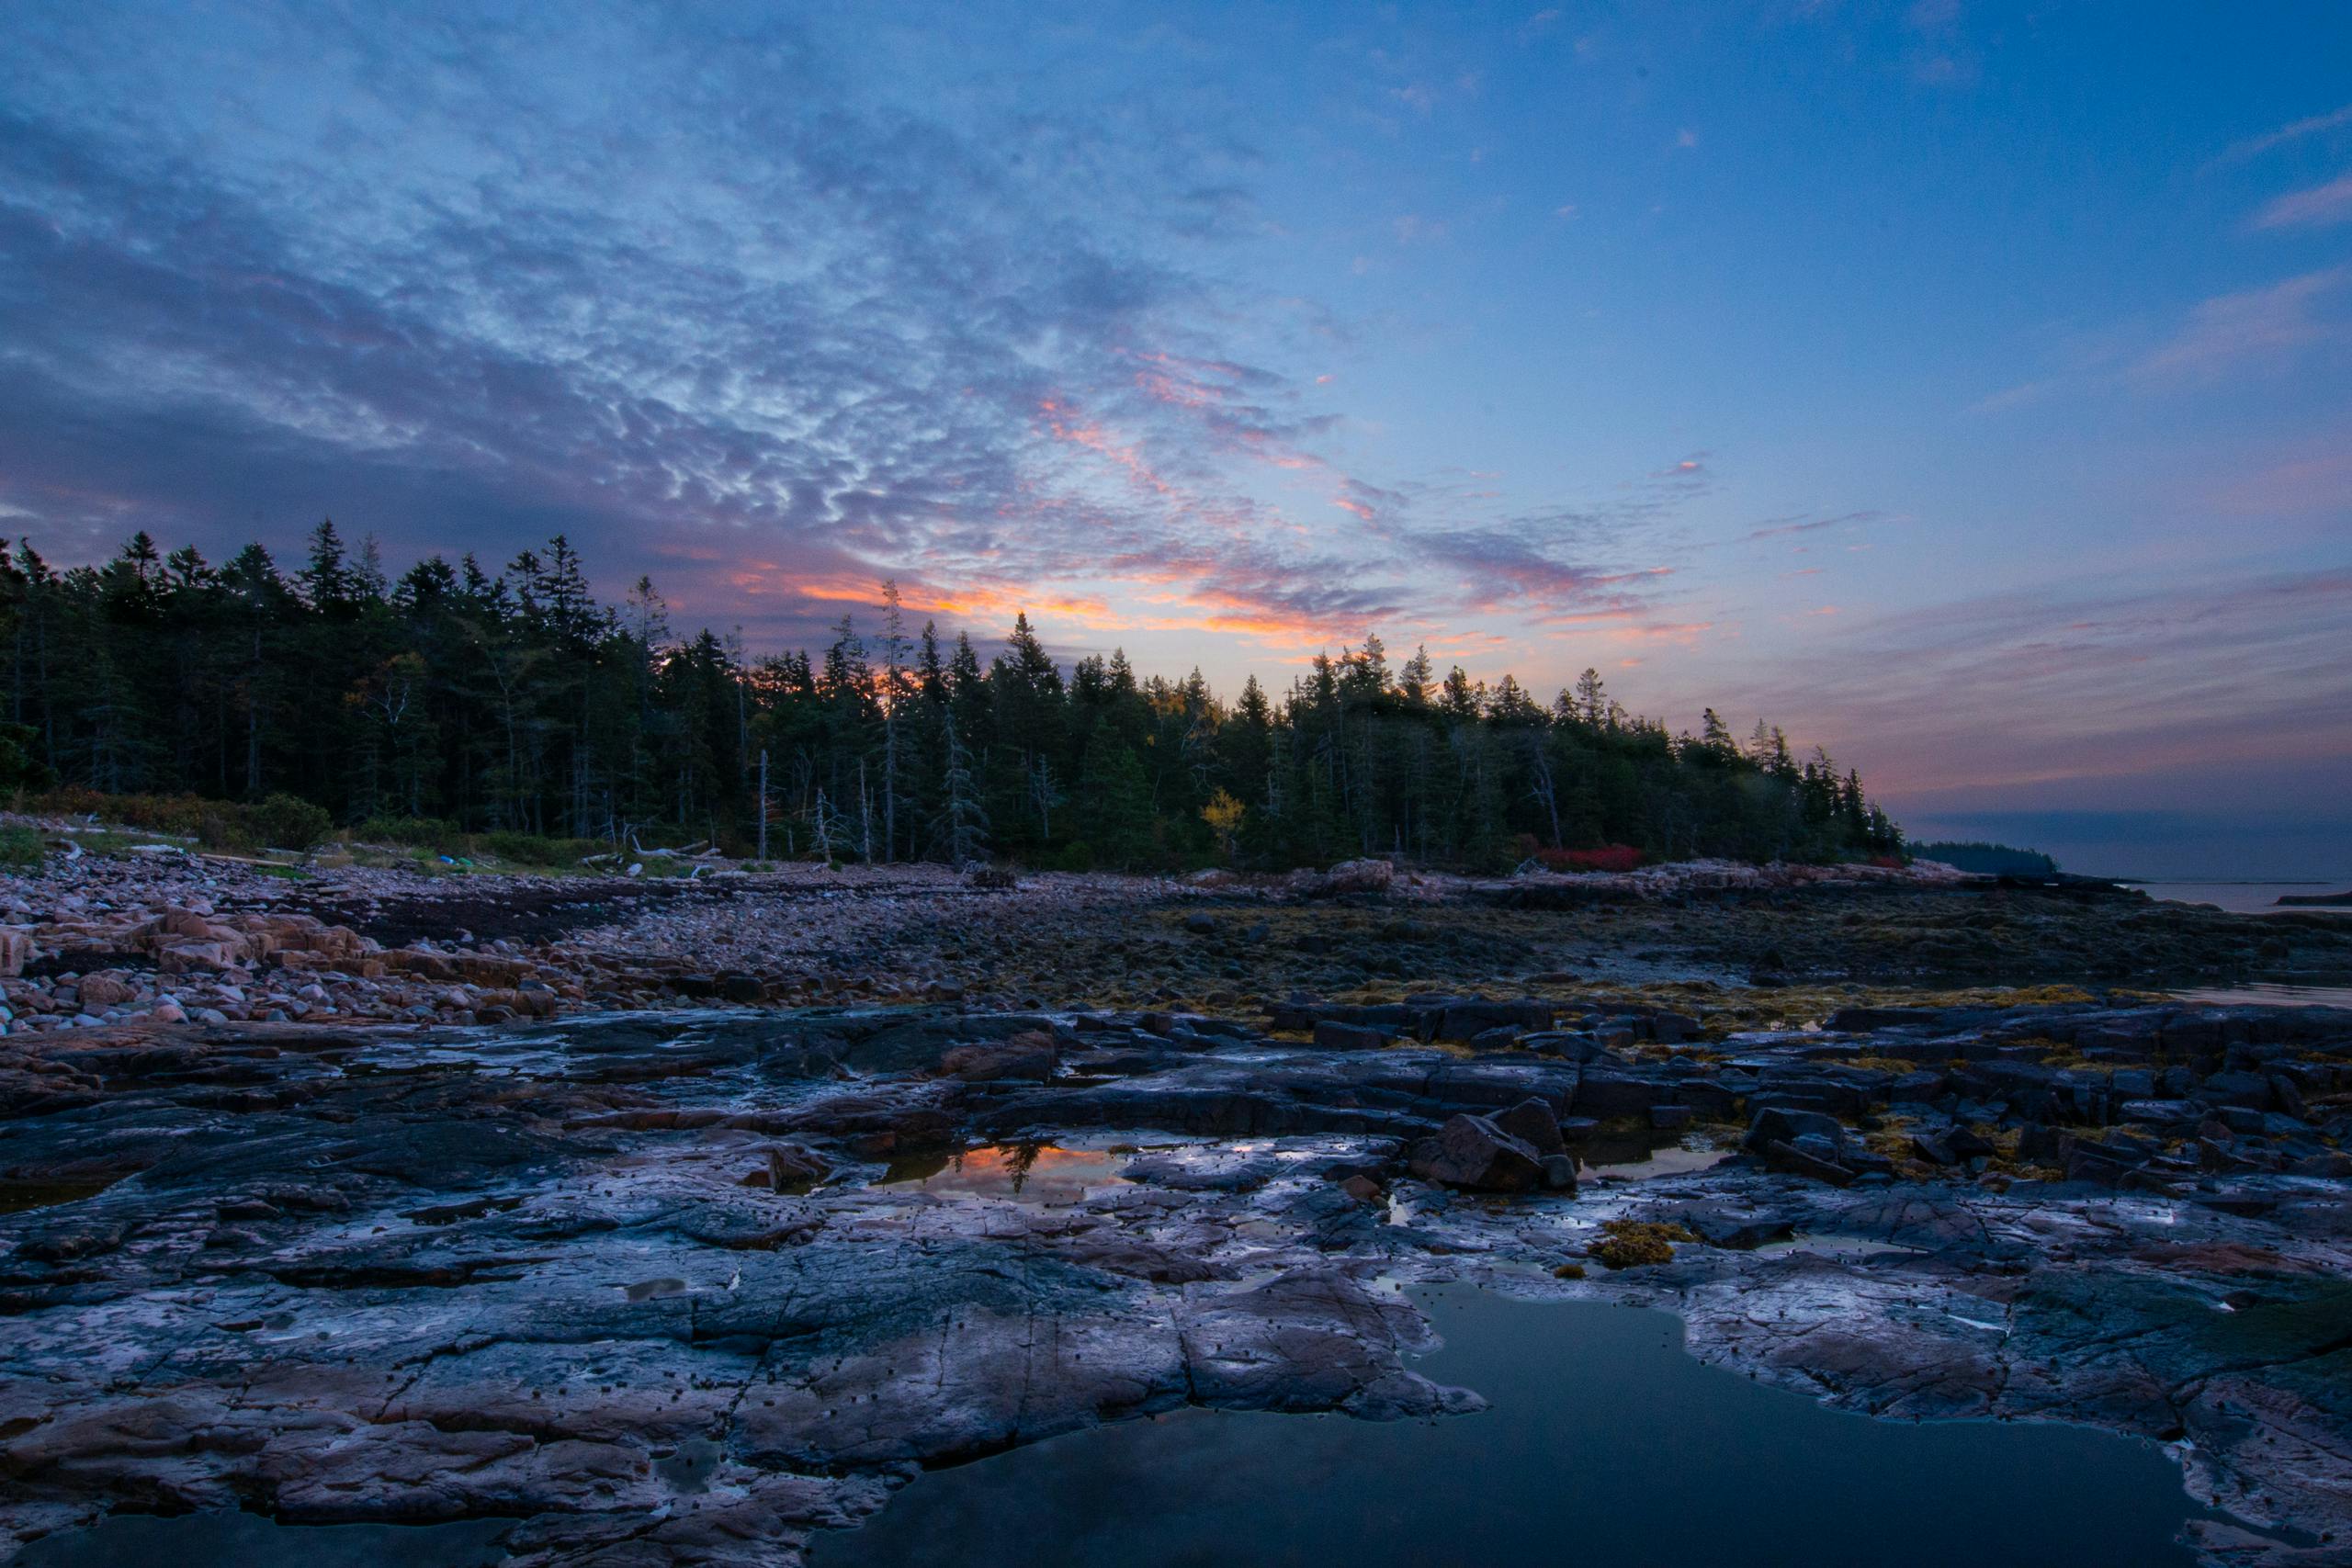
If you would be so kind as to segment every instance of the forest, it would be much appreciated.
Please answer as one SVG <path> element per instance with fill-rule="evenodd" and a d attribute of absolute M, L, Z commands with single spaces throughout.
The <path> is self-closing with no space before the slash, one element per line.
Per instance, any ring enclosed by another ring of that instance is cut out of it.
<path fill-rule="evenodd" d="M 1914 857 L 1944 863 L 1963 871 L 1984 874 L 2048 876 L 2058 874 L 2057 862 L 2047 853 L 1993 842 L 1941 840 L 1911 844 L 1908 851 Z"/>
<path fill-rule="evenodd" d="M 1546 704 L 1508 674 L 1490 685 L 1416 654 L 1394 662 L 1377 637 L 1311 661 L 1278 694 L 1252 679 L 1228 702 L 1200 676 L 1137 676 L 1122 652 L 1057 664 L 1023 615 L 1000 649 L 910 625 L 893 584 L 881 584 L 865 630 L 845 615 L 822 649 L 751 654 L 730 635 L 678 632 L 652 582 L 640 579 L 617 605 L 597 600 L 578 553 L 560 536 L 497 570 L 435 556 L 390 576 L 371 539 L 351 546 L 325 521 L 290 571 L 254 544 L 216 567 L 187 547 L 166 554 L 142 531 L 103 564 L 55 569 L 27 541 L 0 547 L 0 629 L 9 661 L 0 789 L 310 802 L 354 834 L 419 843 L 445 831 L 611 843 L 683 833 L 777 860 L 1011 862 L 1039 868 L 1177 869 L 1221 863 L 1279 868 L 1380 853 L 1471 870 L 1503 870 L 1532 857 L 1561 869 L 1700 856 L 1823 861 L 1901 854 L 1901 833 L 1851 773 L 1762 724 L 1738 738 L 1711 708 L 1695 736 L 1625 711 L 1592 670 Z"/>

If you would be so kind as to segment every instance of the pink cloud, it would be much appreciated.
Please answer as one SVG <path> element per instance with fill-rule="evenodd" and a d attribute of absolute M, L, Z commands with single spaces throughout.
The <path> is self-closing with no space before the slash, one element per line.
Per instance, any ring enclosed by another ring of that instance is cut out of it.
<path fill-rule="evenodd" d="M 2251 226 L 2258 230 L 2330 225 L 2352 220 L 2352 172 L 2326 184 L 2281 196 L 2266 204 L 2252 220 Z"/>
<path fill-rule="evenodd" d="M 2339 329 L 2316 315 L 2314 307 L 2346 280 L 2346 269 L 2339 267 L 2298 276 L 2267 288 L 2210 299 L 2198 304 L 2180 331 L 2167 343 L 2141 358 L 2128 373 L 2134 378 L 2145 381 L 2208 377 L 2245 360 L 2281 354 L 2335 334 Z"/>

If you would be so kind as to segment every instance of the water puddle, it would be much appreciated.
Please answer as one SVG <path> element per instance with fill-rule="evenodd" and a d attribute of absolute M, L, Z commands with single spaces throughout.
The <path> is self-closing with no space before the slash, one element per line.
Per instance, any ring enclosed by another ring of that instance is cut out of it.
<path fill-rule="evenodd" d="M 1650 1150 L 1643 1159 L 1586 1164 L 1582 1179 L 1624 1181 L 1689 1175 L 1711 1168 L 1732 1156 L 1734 1150 L 1672 1145 Z"/>
<path fill-rule="evenodd" d="M 1435 1381 L 1476 1388 L 1494 1402 L 1487 1413 L 1428 1422 L 1369 1423 L 1343 1417 L 1186 1410 L 1058 1438 L 918 1479 L 863 1529 L 818 1537 L 813 1568 L 877 1568 L 953 1562 L 960 1568 L 1227 1568 L 1244 1562 L 1255 1568 L 1428 1568 L 1572 1559 L 1626 1568 L 1980 1568 L 1986 1562 L 2065 1562 L 2072 1568 L 2188 1568 L 2194 1559 L 2173 1537 L 2198 1511 L 2160 1448 L 2082 1427 L 2019 1423 L 1891 1424 L 1831 1410 L 1686 1356 L 1679 1319 L 1660 1312 L 1586 1303 L 1540 1304 L 1453 1286 L 1418 1295 L 1447 1342 L 1417 1368 Z"/>
<path fill-rule="evenodd" d="M 166 1561 L 175 1568 L 489 1568 L 506 1560 L 498 1543 L 513 1527 L 508 1519 L 424 1526 L 378 1525 L 284 1526 L 256 1515 L 223 1512 L 169 1517 L 114 1515 L 91 1529 L 61 1532 L 33 1543 L 11 1561 L 10 1568 L 151 1568 Z"/>
<path fill-rule="evenodd" d="M 2316 986 L 2293 984 L 2251 983 L 2234 987 L 2186 990 L 2175 993 L 2181 1001 L 2227 1006 L 2258 1005 L 2352 1008 L 2352 987 Z"/>
<path fill-rule="evenodd" d="M 112 1179 L 76 1181 L 49 1181 L 6 1179 L 0 1181 L 0 1214 L 18 1213 L 82 1201 L 102 1192 L 114 1184 Z"/>
<path fill-rule="evenodd" d="M 1131 1144 L 1108 1144 L 1093 1148 L 1077 1143 L 999 1145 L 905 1159 L 892 1165 L 877 1186 L 898 1190 L 919 1190 L 942 1196 L 1008 1198 L 1050 1206 L 1076 1203 L 1096 1193 L 1129 1184 L 1119 1170 L 1138 1149 Z"/>
<path fill-rule="evenodd" d="M 1927 1249 L 1860 1237 L 1800 1232 L 1786 1240 L 1764 1243 L 1752 1249 L 1757 1257 L 1770 1257 L 1800 1252 L 1823 1258 L 1862 1258 L 1898 1254 L 1907 1256 L 1927 1256 Z"/>

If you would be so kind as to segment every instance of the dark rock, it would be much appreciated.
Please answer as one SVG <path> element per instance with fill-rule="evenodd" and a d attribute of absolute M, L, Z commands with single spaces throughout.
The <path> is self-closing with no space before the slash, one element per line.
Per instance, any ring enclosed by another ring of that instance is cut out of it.
<path fill-rule="evenodd" d="M 1696 1114 L 1713 1122 L 1731 1122 L 1736 1118 L 1739 1100 L 1734 1090 L 1724 1084 L 1706 1079 L 1694 1078 L 1675 1085 L 1671 1091 L 1673 1103 L 1690 1108 Z"/>
<path fill-rule="evenodd" d="M 2273 1095 L 2270 1078 L 2258 1073 L 2224 1072 L 2209 1076 L 2200 1086 L 2199 1097 L 2218 1106 L 2241 1108 L 2257 1112 L 2271 1109 Z"/>
<path fill-rule="evenodd" d="M 1579 1082 L 1572 1107 L 1577 1114 L 1605 1121 L 1622 1117 L 1645 1117 L 1651 1106 L 1661 1100 L 1661 1085 L 1652 1079 L 1616 1072 L 1597 1070 L 1585 1072 Z"/>
<path fill-rule="evenodd" d="M 1523 1191 L 1539 1185 L 1543 1178 L 1542 1157 L 1534 1147 L 1503 1131 L 1491 1118 L 1460 1113 L 1447 1121 L 1436 1135 L 1415 1145 L 1409 1169 L 1419 1179 L 1476 1190 Z"/>
<path fill-rule="evenodd" d="M 1758 1152 L 1770 1167 L 1805 1176 L 1838 1186 L 1845 1186 L 1854 1179 L 1855 1172 L 1817 1151 L 1827 1147 L 1826 1140 L 1814 1137 L 1810 1149 L 1791 1142 L 1773 1140 L 1766 1143 Z"/>
<path fill-rule="evenodd" d="M 1530 1098 L 1493 1116 L 1491 1120 L 1500 1130 L 1528 1145 L 1541 1156 L 1561 1155 L 1566 1153 L 1556 1111 L 1541 1099 Z"/>
<path fill-rule="evenodd" d="M 1947 1135 L 1940 1134 L 1917 1134 L 1913 1135 L 1911 1145 L 1914 1155 L 1918 1158 L 1931 1165 L 1947 1168 L 1960 1163 L 1961 1158 L 1951 1147 Z"/>
<path fill-rule="evenodd" d="M 1767 1105 L 1756 1111 L 1742 1145 L 1751 1152 L 1763 1152 L 1774 1144 L 1792 1143 L 1802 1136 L 1815 1135 L 1828 1139 L 1833 1145 L 1843 1147 L 1845 1129 L 1832 1117 L 1817 1111 Z"/>
<path fill-rule="evenodd" d="M 1793 1223 L 1786 1217 L 1766 1214 L 1742 1213 L 1722 1204 L 1693 1204 L 1674 1211 L 1671 1217 L 1713 1247 L 1736 1250 L 1751 1250 L 1765 1244 L 1790 1239 L 1793 1233 Z"/>
<path fill-rule="evenodd" d="M 1377 1050 L 1388 1044 L 1393 1037 L 1377 1028 L 1327 1020 L 1315 1023 L 1313 1031 L 1313 1042 L 1317 1048 L 1347 1051 Z"/>
<path fill-rule="evenodd" d="M 940 1070 L 943 1075 L 978 1083 L 1011 1080 L 1041 1082 L 1052 1078 L 1058 1066 L 1058 1051 L 1053 1036 L 1043 1032 L 1027 1032 L 1000 1042 L 968 1043 L 952 1048 L 941 1058 Z"/>

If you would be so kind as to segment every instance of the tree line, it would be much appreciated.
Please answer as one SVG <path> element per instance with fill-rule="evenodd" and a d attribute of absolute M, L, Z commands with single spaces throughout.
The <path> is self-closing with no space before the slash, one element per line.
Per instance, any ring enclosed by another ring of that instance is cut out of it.
<path fill-rule="evenodd" d="M 742 853 L 863 861 L 1013 859 L 1030 866 L 1171 868 L 1220 862 L 1285 867 L 1375 853 L 1479 869 L 1502 869 L 1531 854 L 1560 866 L 1706 855 L 1817 860 L 1900 853 L 1900 830 L 1824 752 L 1799 757 L 1776 728 L 1736 738 L 1711 708 L 1695 736 L 1625 711 L 1591 670 L 1547 705 L 1507 675 L 1492 685 L 1435 668 L 1424 650 L 1394 663 L 1378 638 L 1313 660 L 1278 694 L 1251 677 L 1228 703 L 1200 676 L 1138 676 L 1122 652 L 1057 666 L 1023 615 L 1000 649 L 910 624 L 889 583 L 865 630 L 844 615 L 823 649 L 751 656 L 736 636 L 677 633 L 652 582 L 640 579 L 618 604 L 598 602 L 577 553 L 560 535 L 496 570 L 433 556 L 391 577 L 371 538 L 353 547 L 326 521 L 290 572 L 255 544 L 217 567 L 187 547 L 166 554 L 142 531 L 105 563 L 57 570 L 28 542 L 0 546 L 0 643 L 9 661 L 0 782 L 248 801 L 297 795 L 354 828 L 445 823 L 452 830 L 625 842 L 630 834 L 691 833 Z"/>

